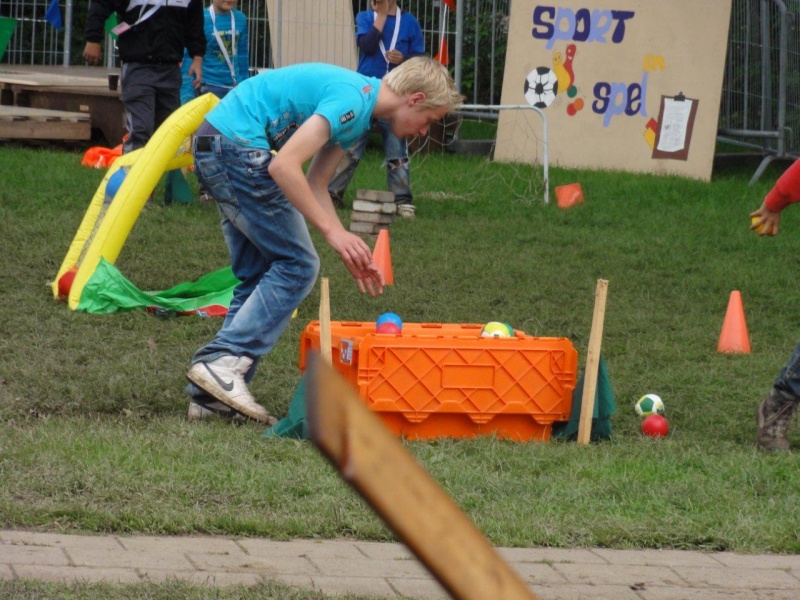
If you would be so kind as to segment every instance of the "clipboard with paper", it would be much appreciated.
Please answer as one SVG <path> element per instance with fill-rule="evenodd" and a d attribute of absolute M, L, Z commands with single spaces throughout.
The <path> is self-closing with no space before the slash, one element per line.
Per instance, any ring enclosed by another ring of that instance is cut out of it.
<path fill-rule="evenodd" d="M 652 159 L 670 159 L 687 161 L 699 100 L 687 98 L 682 92 L 673 97 L 662 96 L 659 111 L 657 133 L 652 153 Z"/>

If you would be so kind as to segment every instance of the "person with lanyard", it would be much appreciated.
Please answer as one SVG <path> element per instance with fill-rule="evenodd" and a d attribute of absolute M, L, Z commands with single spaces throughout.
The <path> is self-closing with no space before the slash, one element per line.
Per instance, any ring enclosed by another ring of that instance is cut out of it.
<path fill-rule="evenodd" d="M 203 77 L 203 56 L 206 50 L 206 40 L 203 30 L 203 0 L 93 0 L 89 6 L 85 31 L 86 44 L 82 55 L 89 64 L 98 64 L 102 57 L 102 42 L 106 35 L 105 22 L 113 12 L 117 14 L 118 25 L 112 30 L 117 36 L 117 46 L 122 66 L 120 75 L 121 97 L 124 108 L 128 136 L 123 143 L 123 151 L 127 153 L 145 146 L 155 131 L 180 105 L 181 72 L 180 66 L 185 50 L 190 59 L 187 71 L 199 82 Z"/>
<path fill-rule="evenodd" d="M 203 59 L 202 81 L 190 75 L 191 59 L 186 52 L 182 65 L 183 83 L 181 89 L 181 102 L 185 103 L 200 95 L 211 92 L 221 99 L 239 83 L 249 77 L 249 46 L 246 14 L 235 8 L 239 0 L 212 0 L 210 5 L 204 11 L 204 28 L 207 41 L 206 52 Z"/>
<path fill-rule="evenodd" d="M 359 52 L 358 73 L 379 79 L 410 58 L 424 55 L 425 51 L 422 31 L 418 21 L 411 13 L 402 11 L 395 0 L 371 0 L 371 9 L 359 12 L 356 17 L 356 39 Z M 373 119 L 373 126 L 377 125 L 381 134 L 384 148 L 388 190 L 394 193 L 399 215 L 413 219 L 415 211 L 410 183 L 409 159 L 406 139 L 397 137 L 386 120 Z M 342 200 L 371 135 L 369 129 L 350 147 L 328 188 L 336 207 L 343 207 Z"/>

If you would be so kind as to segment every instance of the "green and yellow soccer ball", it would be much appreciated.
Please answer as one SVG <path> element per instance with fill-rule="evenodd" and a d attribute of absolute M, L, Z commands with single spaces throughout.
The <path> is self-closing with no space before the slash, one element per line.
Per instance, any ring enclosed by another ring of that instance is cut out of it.
<path fill-rule="evenodd" d="M 646 394 L 637 400 L 635 404 L 635 410 L 638 415 L 643 418 L 655 414 L 663 415 L 665 411 L 665 407 L 661 398 L 655 394 Z"/>
<path fill-rule="evenodd" d="M 503 338 L 514 337 L 514 330 L 509 324 L 500 322 L 488 322 L 483 328 L 481 332 L 481 337 L 496 338 Z"/>

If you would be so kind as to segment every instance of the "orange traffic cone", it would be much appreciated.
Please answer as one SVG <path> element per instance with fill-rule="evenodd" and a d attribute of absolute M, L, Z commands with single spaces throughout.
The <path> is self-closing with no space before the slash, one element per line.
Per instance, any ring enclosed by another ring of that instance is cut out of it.
<path fill-rule="evenodd" d="M 567 209 L 583 202 L 584 200 L 582 189 L 579 183 L 574 183 L 555 187 L 555 191 L 559 208 L 563 209 Z"/>
<path fill-rule="evenodd" d="M 389 233 L 387 229 L 380 229 L 378 236 L 373 252 L 373 261 L 381 272 L 383 273 L 385 285 L 393 285 L 394 281 L 390 254 L 389 241 Z"/>
<path fill-rule="evenodd" d="M 751 353 L 751 348 L 745 318 L 741 294 L 739 291 L 732 291 L 730 297 L 719 340 L 717 351 L 721 353 Z"/>

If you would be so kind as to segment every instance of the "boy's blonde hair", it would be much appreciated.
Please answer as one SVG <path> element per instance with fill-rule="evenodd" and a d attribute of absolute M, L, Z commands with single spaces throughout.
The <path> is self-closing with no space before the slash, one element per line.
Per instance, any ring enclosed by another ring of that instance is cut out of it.
<path fill-rule="evenodd" d="M 446 67 L 431 58 L 419 56 L 409 59 L 390 71 L 383 79 L 392 90 L 400 96 L 404 96 L 419 92 L 423 92 L 427 98 L 418 105 L 422 108 L 432 108 L 444 106 L 448 106 L 449 112 L 455 109 L 463 103 L 464 97 L 455 89 L 455 84 Z"/>

